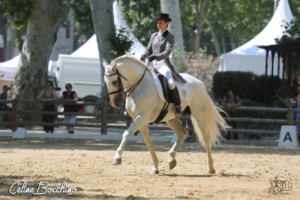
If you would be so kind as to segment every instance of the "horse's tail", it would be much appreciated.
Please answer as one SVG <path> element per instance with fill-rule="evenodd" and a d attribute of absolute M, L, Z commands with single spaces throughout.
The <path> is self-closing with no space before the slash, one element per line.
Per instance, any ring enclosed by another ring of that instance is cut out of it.
<path fill-rule="evenodd" d="M 208 144 L 212 145 L 212 144 L 220 142 L 220 138 L 222 138 L 219 127 L 225 131 L 226 133 L 226 128 L 230 128 L 224 119 L 219 112 L 224 113 L 227 115 L 225 111 L 222 109 L 218 107 L 216 107 L 214 103 L 208 94 L 205 91 L 206 99 L 207 110 L 206 119 L 206 127 L 207 133 L 202 133 L 201 135 L 201 132 L 197 123 L 197 122 L 193 116 L 191 116 L 192 121 L 194 125 L 194 128 L 197 134 L 199 139 L 204 147 L 208 148 L 207 147 Z M 203 141 L 203 138 L 202 134 L 206 134 L 206 135 L 205 139 L 209 141 Z"/>

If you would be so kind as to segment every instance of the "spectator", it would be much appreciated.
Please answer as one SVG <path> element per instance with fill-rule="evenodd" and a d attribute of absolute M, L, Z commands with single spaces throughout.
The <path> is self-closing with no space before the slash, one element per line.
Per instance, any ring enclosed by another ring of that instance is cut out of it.
<path fill-rule="evenodd" d="M 37 98 L 37 100 L 41 101 L 43 102 L 43 106 L 42 111 L 49 112 L 49 111 L 56 112 L 57 110 L 57 106 L 54 104 L 50 105 L 46 103 L 50 102 L 54 102 L 57 101 L 57 97 L 56 93 L 52 88 L 52 81 L 48 80 L 45 83 L 45 89 L 41 91 Z M 55 119 L 55 115 L 42 115 L 42 122 L 50 123 L 54 123 Z M 54 127 L 52 126 L 44 126 L 44 131 L 47 133 L 51 132 L 52 134 L 54 130 Z"/>
<path fill-rule="evenodd" d="M 72 102 L 76 102 L 78 101 L 78 97 L 75 91 L 72 91 L 72 85 L 69 83 L 68 82 L 65 86 L 66 92 L 65 90 L 60 98 L 60 100 L 67 103 Z M 66 104 L 68 105 L 63 105 L 64 107 L 64 112 L 78 112 L 78 110 L 75 105 L 70 105 Z M 75 124 L 77 116 L 76 115 L 74 116 L 65 115 L 65 123 L 71 124 Z M 69 134 L 74 134 L 74 126 L 67 126 L 66 129 L 68 130 Z"/>
<path fill-rule="evenodd" d="M 221 105 L 225 106 L 227 110 L 228 115 L 229 117 L 233 117 L 236 116 L 236 108 L 241 106 L 241 102 L 240 99 L 235 93 L 233 88 L 228 88 L 227 91 L 227 96 L 222 100 Z M 236 128 L 236 122 L 230 121 L 229 120 L 228 125 L 229 125 L 233 128 Z M 235 140 L 239 140 L 239 138 L 238 133 L 233 133 L 233 139 Z M 229 131 L 226 136 L 227 141 L 228 140 L 231 140 L 231 134 Z"/>
<path fill-rule="evenodd" d="M 7 100 L 8 98 L 8 93 L 7 95 L 8 88 L 5 84 L 2 88 L 2 93 L 0 93 L 0 100 Z M 0 110 L 6 110 L 8 108 L 7 104 L 3 103 L 1 103 L 0 106 Z"/>
<path fill-rule="evenodd" d="M 283 80 L 281 86 L 277 91 L 275 95 L 275 98 L 289 98 L 292 94 L 292 93 L 286 80 Z"/>
<path fill-rule="evenodd" d="M 7 90 L 8 92 L 8 88 L 5 84 L 2 88 L 2 93 L 0 93 L 0 100 L 6 100 L 8 99 L 8 95 Z M 11 111 L 11 108 L 8 107 L 6 103 L 0 103 L 0 111 Z M 11 118 L 11 115 L 3 115 L 3 119 L 1 119 L 5 122 L 9 122 Z"/>

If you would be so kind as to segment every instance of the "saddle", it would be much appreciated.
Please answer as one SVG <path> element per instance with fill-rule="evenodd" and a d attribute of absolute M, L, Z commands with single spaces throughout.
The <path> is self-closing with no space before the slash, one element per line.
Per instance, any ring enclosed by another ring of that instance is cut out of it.
<path fill-rule="evenodd" d="M 157 72 L 154 68 L 150 67 L 148 67 L 149 70 L 152 74 L 155 80 L 155 82 L 160 98 L 164 103 L 164 105 L 159 115 L 155 121 L 152 123 L 157 123 L 159 122 L 167 115 L 168 111 L 168 107 L 170 103 L 174 103 L 176 101 L 174 101 L 172 93 L 168 86 L 168 82 L 165 76 L 162 75 Z M 176 88 L 180 94 L 181 101 L 184 101 L 188 99 L 189 97 L 189 90 L 187 84 L 182 84 L 176 81 L 175 80 Z"/>
<path fill-rule="evenodd" d="M 160 113 L 157 118 L 153 123 L 157 123 L 161 121 L 167 114 L 168 113 L 168 109 L 169 103 L 174 103 L 174 101 L 172 101 L 172 95 L 170 90 L 168 86 L 168 83 L 167 78 L 160 74 L 156 76 L 159 80 L 161 84 L 164 97 L 166 101 Z"/>
<path fill-rule="evenodd" d="M 158 75 L 157 76 L 161 84 L 164 97 L 166 101 L 166 103 L 174 103 L 173 97 L 171 91 L 168 86 L 168 82 L 165 76 L 164 76 L 160 74 Z M 177 87 L 176 88 L 178 91 Z"/>

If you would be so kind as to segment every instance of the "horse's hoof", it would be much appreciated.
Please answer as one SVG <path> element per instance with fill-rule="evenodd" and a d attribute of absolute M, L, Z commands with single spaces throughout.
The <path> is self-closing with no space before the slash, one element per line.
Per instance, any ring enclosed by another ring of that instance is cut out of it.
<path fill-rule="evenodd" d="M 152 174 L 159 174 L 159 170 L 153 170 L 149 173 Z"/>
<path fill-rule="evenodd" d="M 215 174 L 215 169 L 211 169 L 213 170 L 209 170 L 210 175 L 211 174 Z"/>
<path fill-rule="evenodd" d="M 177 166 L 177 161 L 175 159 L 169 162 L 169 169 L 171 169 L 175 168 L 176 164 Z"/>
<path fill-rule="evenodd" d="M 122 158 L 114 158 L 112 164 L 114 165 L 118 165 L 122 163 Z"/>

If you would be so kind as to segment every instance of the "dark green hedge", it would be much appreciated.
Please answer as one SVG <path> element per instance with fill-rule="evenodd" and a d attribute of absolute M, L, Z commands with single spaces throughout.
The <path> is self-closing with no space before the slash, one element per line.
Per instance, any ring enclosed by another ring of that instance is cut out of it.
<path fill-rule="evenodd" d="M 218 72 L 214 75 L 213 80 L 213 86 L 212 90 L 215 98 L 223 98 L 227 95 L 227 91 L 226 91 L 228 87 L 232 87 L 235 89 L 235 93 L 242 99 L 248 99 L 254 101 L 264 103 L 265 85 L 265 76 L 263 75 L 259 76 L 251 72 L 230 71 L 228 72 Z M 274 77 L 268 76 L 268 86 L 267 91 L 268 103 L 271 97 L 274 93 L 281 85 L 281 79 L 277 76 L 272 76 Z"/>

